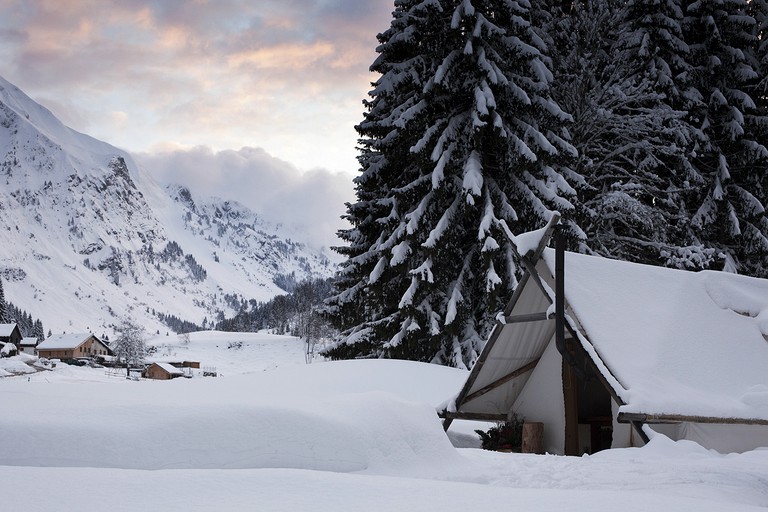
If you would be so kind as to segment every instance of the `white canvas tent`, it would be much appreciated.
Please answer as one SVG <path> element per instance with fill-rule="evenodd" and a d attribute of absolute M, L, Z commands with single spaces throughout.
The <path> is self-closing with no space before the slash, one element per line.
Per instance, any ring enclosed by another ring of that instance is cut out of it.
<path fill-rule="evenodd" d="M 544 422 L 544 449 L 552 453 L 577 455 L 605 448 L 641 445 L 656 431 L 677 439 L 690 439 L 722 452 L 743 451 L 768 444 L 768 281 L 720 272 L 689 272 L 563 252 L 559 263 L 556 251 L 545 248 L 555 228 L 556 219 L 546 228 L 516 240 L 527 270 L 460 393 L 442 413 L 447 429 L 453 419 L 502 420 L 514 413 L 529 421 Z"/>

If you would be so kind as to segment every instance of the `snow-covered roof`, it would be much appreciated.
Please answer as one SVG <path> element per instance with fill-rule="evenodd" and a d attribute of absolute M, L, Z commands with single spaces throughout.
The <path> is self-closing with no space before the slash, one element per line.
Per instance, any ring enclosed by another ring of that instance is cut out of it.
<path fill-rule="evenodd" d="M 768 421 L 768 280 L 712 271 L 694 272 L 643 265 L 567 252 L 565 259 L 566 318 L 587 353 L 623 404 L 619 412 L 659 418 L 683 417 L 741 421 Z M 446 413 L 457 413 L 458 417 L 504 415 L 511 410 L 555 336 L 554 301 L 555 250 L 545 249 L 535 266 L 536 273 L 524 275 L 509 306 L 498 318 L 499 322 L 461 392 L 452 403 L 446 404 Z"/>
<path fill-rule="evenodd" d="M 177 368 L 169 363 L 160 362 L 156 362 L 153 364 L 155 364 L 161 368 L 168 373 L 174 375 L 183 375 L 183 371 L 182 370 Z"/>
<path fill-rule="evenodd" d="M 4 324 L 0 323 L 0 336 L 6 337 L 11 335 L 13 331 L 17 326 L 17 324 L 13 323 Z"/>
<path fill-rule="evenodd" d="M 93 335 L 85 333 L 74 333 L 70 334 L 63 334 L 53 335 L 49 338 L 41 342 L 37 347 L 38 350 L 65 349 L 73 349 L 78 347 Z"/>
<path fill-rule="evenodd" d="M 714 271 L 694 272 L 642 265 L 596 257 L 567 253 L 565 260 L 565 291 L 569 314 L 581 327 L 586 339 L 581 342 L 604 366 L 601 370 L 626 403 L 621 411 L 651 414 L 674 414 L 723 418 L 768 419 L 768 280 Z M 553 250 L 546 250 L 543 257 L 550 271 L 554 273 L 555 255 Z"/>
<path fill-rule="evenodd" d="M 37 338 L 35 337 L 23 337 L 19 344 L 21 346 L 36 346 L 37 344 Z"/>

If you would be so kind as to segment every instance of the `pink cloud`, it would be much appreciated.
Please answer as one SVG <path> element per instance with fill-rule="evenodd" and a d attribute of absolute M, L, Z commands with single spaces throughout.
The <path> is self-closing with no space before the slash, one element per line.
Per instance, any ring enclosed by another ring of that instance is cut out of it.
<path fill-rule="evenodd" d="M 35 98 L 45 98 L 55 113 L 74 120 L 76 110 L 82 111 L 79 127 L 88 127 L 90 134 L 129 149 L 145 150 L 163 141 L 220 148 L 257 145 L 306 169 L 316 165 L 353 172 L 356 138 L 352 126 L 363 118 L 361 104 L 372 78 L 366 71 L 375 57 L 376 34 L 389 26 L 391 1 L 371 0 L 231 0 L 176 2 L 141 0 L 0 0 L 0 33 L 9 35 L 0 39 L 0 67 L 4 77 Z M 119 125 L 109 118 L 108 112 L 126 112 L 127 120 Z M 292 143 L 292 139 L 320 145 L 313 153 Z"/>

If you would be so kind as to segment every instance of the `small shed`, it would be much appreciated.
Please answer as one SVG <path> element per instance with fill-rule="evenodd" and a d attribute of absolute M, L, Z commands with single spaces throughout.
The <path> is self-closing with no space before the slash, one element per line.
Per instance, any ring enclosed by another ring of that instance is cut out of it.
<path fill-rule="evenodd" d="M 112 350 L 104 343 L 93 334 L 61 334 L 57 335 L 53 335 L 37 345 L 36 350 L 37 354 L 41 357 L 62 359 L 77 358 L 88 358 L 102 356 L 113 355 Z"/>
<path fill-rule="evenodd" d="M 19 344 L 19 348 L 20 352 L 28 354 L 33 355 L 35 354 L 36 346 L 38 345 L 38 341 L 36 337 L 23 337 Z"/>
<path fill-rule="evenodd" d="M 714 271 L 693 272 L 618 261 L 545 248 L 555 228 L 554 221 L 547 228 L 515 239 L 526 271 L 459 394 L 441 412 L 446 430 L 454 419 L 503 420 L 516 414 L 531 422 L 544 422 L 544 448 L 550 453 L 578 455 L 612 447 L 640 446 L 658 431 L 674 439 L 688 439 L 721 452 L 746 451 L 768 443 L 768 280 Z"/>
<path fill-rule="evenodd" d="M 184 375 L 183 371 L 169 363 L 158 362 L 154 362 L 146 369 L 146 377 L 150 379 L 163 380 L 169 380 L 174 378 L 181 377 Z"/>

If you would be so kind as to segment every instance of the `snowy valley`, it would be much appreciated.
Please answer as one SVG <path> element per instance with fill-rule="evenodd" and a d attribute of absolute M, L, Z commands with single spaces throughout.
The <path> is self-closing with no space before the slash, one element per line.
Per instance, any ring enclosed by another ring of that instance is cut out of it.
<path fill-rule="evenodd" d="M 46 329 L 54 332 L 91 331 L 99 335 L 111 333 L 112 326 L 127 315 L 143 324 L 149 332 L 167 332 L 158 315 L 168 315 L 200 325 L 235 313 L 239 301 L 252 299 L 263 301 L 285 292 L 276 283 L 287 275 L 296 280 L 332 275 L 334 267 L 327 255 L 300 242 L 302 233 L 268 221 L 237 202 L 210 197 L 180 186 L 161 186 L 125 152 L 66 127 L 47 110 L 0 77 L 0 211 L 0 228 L 3 250 L 0 254 L 0 276 L 3 280 L 6 299 L 43 322 Z"/>
<path fill-rule="evenodd" d="M 355 511 L 360 510 L 402 511 L 490 509 L 510 508 L 521 511 L 563 510 L 626 511 L 666 510 L 735 511 L 764 510 L 768 505 L 768 449 L 724 456 L 689 442 L 672 442 L 660 435 L 644 448 L 617 449 L 579 457 L 488 452 L 478 449 L 473 429 L 483 425 L 469 422 L 452 427 L 448 438 L 434 409 L 459 390 L 468 372 L 430 364 L 403 361 L 373 360 L 304 363 L 304 343 L 296 338 L 266 334 L 200 332 L 191 334 L 189 344 L 174 336 L 161 336 L 148 342 L 159 347 L 153 360 L 193 359 L 216 366 L 222 376 L 165 381 L 129 381 L 123 376 L 110 376 L 105 369 L 59 365 L 51 370 L 0 379 L 4 410 L 0 420 L 2 432 L 14 432 L 14 443 L 4 443 L 0 453 L 0 504 L 4 510 L 79 511 L 162 509 L 171 510 Z M 0 368 L 20 363 L 20 357 L 0 360 Z"/>

